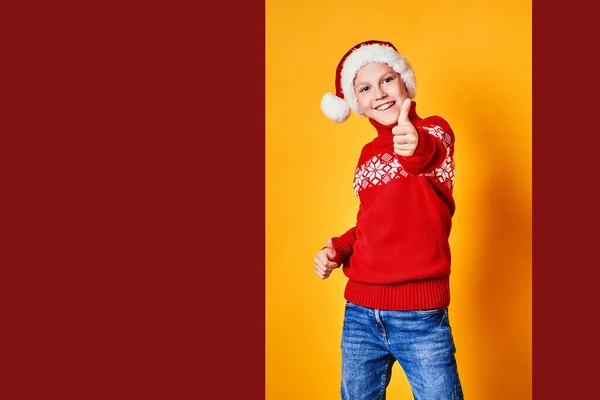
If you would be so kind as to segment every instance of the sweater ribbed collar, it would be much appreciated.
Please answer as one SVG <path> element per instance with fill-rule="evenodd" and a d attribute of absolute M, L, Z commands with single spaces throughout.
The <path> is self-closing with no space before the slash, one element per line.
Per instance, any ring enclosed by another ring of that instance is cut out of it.
<path fill-rule="evenodd" d="M 376 128 L 378 136 L 373 141 L 373 145 L 376 147 L 385 147 L 393 145 L 393 136 L 392 129 L 397 126 L 397 122 L 391 125 L 384 125 L 380 123 L 373 119 L 369 118 L 370 123 Z M 422 119 L 417 115 L 416 110 L 416 102 L 412 101 L 411 107 L 409 111 L 409 120 L 415 125 Z"/>

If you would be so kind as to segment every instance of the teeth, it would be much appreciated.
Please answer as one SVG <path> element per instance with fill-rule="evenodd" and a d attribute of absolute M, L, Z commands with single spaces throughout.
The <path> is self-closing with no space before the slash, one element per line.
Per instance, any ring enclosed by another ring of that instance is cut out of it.
<path fill-rule="evenodd" d="M 380 106 L 376 107 L 376 110 L 383 111 L 387 110 L 395 104 L 395 102 L 389 102 L 391 103 L 387 103 Z"/>

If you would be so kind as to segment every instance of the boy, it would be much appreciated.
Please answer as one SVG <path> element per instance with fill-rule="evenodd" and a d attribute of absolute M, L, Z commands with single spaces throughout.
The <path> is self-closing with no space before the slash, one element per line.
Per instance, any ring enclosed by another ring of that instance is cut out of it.
<path fill-rule="evenodd" d="M 326 246 L 318 252 L 314 262 L 315 271 L 323 279 L 328 278 L 334 268 L 341 266 L 348 279 L 344 294 L 346 301 L 342 339 L 342 399 L 385 399 L 393 364 L 397 360 L 406 374 L 415 399 L 431 400 L 464 399 L 455 358 L 455 348 L 448 316 L 450 261 L 449 237 L 455 206 L 452 194 L 454 181 L 454 134 L 448 123 L 438 115 L 420 119 L 416 112 L 416 103 L 412 101 L 416 94 L 415 76 L 409 64 L 391 43 L 371 40 L 356 45 L 346 53 L 339 63 L 336 72 L 336 95 L 326 93 L 321 102 L 321 109 L 328 118 L 338 123 L 347 120 L 351 110 L 368 118 L 377 131 L 377 137 L 363 147 L 354 176 L 354 189 L 360 201 L 356 225 L 340 236 L 328 239 Z"/>

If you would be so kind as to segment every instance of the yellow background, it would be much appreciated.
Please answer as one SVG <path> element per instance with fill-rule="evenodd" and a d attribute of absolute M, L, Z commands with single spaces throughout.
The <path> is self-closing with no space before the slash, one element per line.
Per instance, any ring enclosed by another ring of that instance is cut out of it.
<path fill-rule="evenodd" d="M 335 67 L 345 52 L 360 41 L 373 39 L 391 41 L 410 62 L 417 78 L 417 111 L 422 117 L 437 114 L 448 120 L 456 135 L 455 160 L 456 164 L 455 197 L 457 207 L 451 235 L 452 261 L 450 317 L 457 349 L 457 361 L 466 399 L 516 400 L 531 399 L 531 3 L 526 1 L 476 0 L 391 2 L 266 0 L 266 378 L 267 400 L 339 400 L 341 327 L 343 319 L 345 276 L 337 269 L 328 280 L 320 280 L 313 269 L 313 259 L 328 237 L 340 235 L 354 225 L 358 204 L 351 185 L 360 148 L 376 134 L 367 120 L 353 113 L 343 125 L 331 122 L 320 112 L 320 100 L 325 92 L 334 92 Z M 396 362 L 388 392 L 390 399 L 412 399 L 404 373 Z"/>

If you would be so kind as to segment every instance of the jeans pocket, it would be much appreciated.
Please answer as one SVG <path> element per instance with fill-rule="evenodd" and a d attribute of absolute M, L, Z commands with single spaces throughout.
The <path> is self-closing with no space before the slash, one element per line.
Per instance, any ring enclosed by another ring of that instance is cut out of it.
<path fill-rule="evenodd" d="M 448 312 L 448 308 L 434 308 L 436 309 L 420 310 L 416 310 L 415 312 L 418 317 L 425 322 L 432 323 L 439 327 L 443 327 L 449 329 Z"/>
<path fill-rule="evenodd" d="M 431 316 L 445 314 L 447 309 L 445 308 L 436 308 L 432 309 L 420 310 L 415 310 L 415 313 L 422 316 L 426 318 Z"/>

